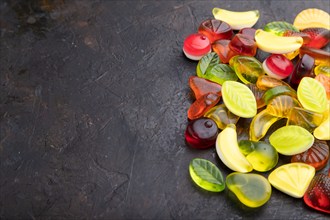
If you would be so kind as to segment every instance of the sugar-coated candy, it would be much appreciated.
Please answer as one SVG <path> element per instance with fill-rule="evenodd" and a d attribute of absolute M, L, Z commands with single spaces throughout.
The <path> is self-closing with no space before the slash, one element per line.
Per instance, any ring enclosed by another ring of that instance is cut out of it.
<path fill-rule="evenodd" d="M 315 61 L 315 65 L 326 65 L 330 66 L 330 52 L 325 51 L 325 50 L 314 48 L 303 46 L 299 49 L 299 56 L 301 57 L 305 54 L 307 54 L 312 57 L 313 57 Z"/>
<path fill-rule="evenodd" d="M 218 40 L 223 39 L 231 39 L 234 34 L 232 29 L 230 26 L 230 25 L 223 21 L 214 19 L 207 19 L 201 23 L 198 29 L 198 32 L 206 36 L 207 36 L 210 41 L 211 45 L 214 41 Z"/>
<path fill-rule="evenodd" d="M 183 47 L 183 51 L 187 58 L 191 59 L 192 60 L 199 60 L 205 55 L 211 52 L 211 45 L 209 40 L 206 36 L 199 33 L 195 33 L 190 35 L 185 38 Z"/>
<path fill-rule="evenodd" d="M 229 44 L 229 48 L 236 53 L 240 55 L 251 56 L 255 56 L 257 51 L 257 45 L 255 41 L 248 36 L 247 36 L 243 34 L 236 34 L 230 42 Z"/>
<path fill-rule="evenodd" d="M 204 95 L 195 100 L 195 102 L 189 107 L 188 112 L 188 118 L 192 120 L 195 119 L 202 117 L 205 113 L 219 102 L 221 97 L 220 95 L 212 93 L 208 93 Z"/>
<path fill-rule="evenodd" d="M 238 116 L 245 118 L 250 118 L 257 114 L 257 106 L 255 98 L 252 92 L 246 85 L 239 82 L 231 81 L 227 81 L 223 83 L 222 88 L 222 93 L 223 101 L 228 109 L 233 113 Z"/>
<path fill-rule="evenodd" d="M 298 84 L 299 86 L 300 81 L 302 78 L 307 76 L 312 77 L 314 76 L 313 72 L 314 64 L 314 58 L 308 55 L 309 54 L 304 54 L 299 60 L 296 65 L 294 70 L 292 73 L 290 80 L 290 84 L 293 88 L 297 88 Z"/>
<path fill-rule="evenodd" d="M 250 27 L 252 27 L 258 20 L 260 16 L 260 14 L 258 10 L 254 10 L 241 12 L 231 11 L 219 8 L 213 8 L 212 12 L 214 16 L 215 19 L 224 21 L 228 23 L 234 30 L 239 30 L 243 28 Z"/>
<path fill-rule="evenodd" d="M 254 116 L 250 125 L 249 132 L 249 139 L 252 141 L 258 141 L 265 136 L 268 130 L 273 124 L 281 119 L 281 117 L 278 117 L 268 113 L 267 109 L 263 110 Z"/>
<path fill-rule="evenodd" d="M 329 159 L 329 147 L 325 141 L 318 140 L 316 139 L 312 147 L 306 151 L 296 155 L 292 155 L 291 162 L 300 162 L 305 163 L 314 167 L 317 171 L 325 167 Z"/>
<path fill-rule="evenodd" d="M 330 17 L 328 13 L 322 10 L 315 8 L 311 8 L 301 11 L 295 18 L 293 24 L 296 27 L 301 30 L 308 28 L 315 27 L 330 29 Z"/>
<path fill-rule="evenodd" d="M 202 96 L 208 93 L 212 93 L 216 94 L 221 95 L 221 85 L 218 84 L 202 78 L 195 76 L 190 76 L 189 79 L 189 85 L 193 92 L 196 99 L 198 99 Z"/>
<path fill-rule="evenodd" d="M 217 105 L 212 108 L 204 114 L 204 117 L 210 118 L 214 120 L 218 127 L 219 128 L 222 130 L 229 124 L 236 124 L 240 117 L 236 115 L 229 111 L 225 104 L 219 104 L 221 105 Z"/>
<path fill-rule="evenodd" d="M 213 51 L 217 53 L 220 58 L 221 62 L 224 63 L 229 63 L 229 60 L 234 56 L 238 55 L 237 53 L 231 50 L 229 46 L 230 40 L 216 40 L 212 45 L 212 47 Z"/>
<path fill-rule="evenodd" d="M 255 84 L 257 81 L 259 76 L 264 75 L 264 71 L 262 67 L 262 64 L 254 57 L 238 55 L 233 57 L 229 60 L 229 64 L 235 71 L 238 77 L 243 83 L 247 84 L 251 83 Z"/>
<path fill-rule="evenodd" d="M 316 128 L 315 129 L 313 133 L 314 137 L 320 140 L 330 140 L 330 118 L 328 115 L 327 119 L 326 119 Z"/>
<path fill-rule="evenodd" d="M 290 156 L 293 155 L 301 153 L 307 150 L 313 145 L 314 141 L 314 137 L 310 132 L 303 128 L 299 126 L 293 125 L 289 125 L 280 128 L 275 131 L 270 135 L 269 140 L 270 144 L 275 147 L 276 150 L 281 154 Z"/>
<path fill-rule="evenodd" d="M 252 173 L 247 174 L 236 172 L 229 174 L 226 178 L 226 184 L 229 190 L 233 192 L 236 196 L 240 202 L 249 207 L 254 208 L 259 207 L 263 205 L 270 199 L 272 190 L 270 185 L 266 178 L 261 175 L 257 174 L 250 174 Z"/>
<path fill-rule="evenodd" d="M 278 86 L 271 88 L 266 91 L 262 97 L 262 98 L 267 105 L 273 98 L 274 98 L 281 95 L 288 95 L 294 98 L 298 98 L 297 97 L 296 91 L 289 86 L 285 85 L 281 85 L 279 86 Z"/>
<path fill-rule="evenodd" d="M 257 105 L 257 109 L 259 109 L 265 106 L 266 104 L 263 98 L 265 91 L 265 90 L 260 89 L 254 84 L 251 83 L 246 85 L 252 92 L 256 100 Z"/>
<path fill-rule="evenodd" d="M 315 174 L 315 168 L 311 166 L 304 163 L 290 163 L 281 166 L 272 171 L 268 177 L 268 179 L 271 185 L 282 192 L 295 198 L 302 198 L 307 189 Z"/>
<path fill-rule="evenodd" d="M 282 36 L 275 35 L 275 34 L 258 29 L 255 34 L 255 40 L 259 49 L 269 53 L 279 54 L 283 54 L 295 51 L 301 47 L 303 43 L 303 38 L 299 36 L 286 37 Z"/>
<path fill-rule="evenodd" d="M 281 79 L 283 79 L 289 76 L 292 72 L 294 68 L 294 66 L 292 62 L 283 55 L 281 54 L 272 54 L 264 60 L 263 64 L 263 68 L 266 73 L 270 76 L 274 78 Z"/>
<path fill-rule="evenodd" d="M 314 78 L 322 84 L 325 89 L 326 95 L 328 100 L 330 100 L 330 75 L 320 74 L 319 74 Z"/>
<path fill-rule="evenodd" d="M 214 146 L 218 133 L 218 128 L 214 121 L 212 119 L 206 118 L 198 118 L 200 119 L 191 120 L 188 124 L 185 133 L 185 139 L 187 144 L 192 147 L 195 148 L 203 149 L 208 148 Z"/>
<path fill-rule="evenodd" d="M 305 33 L 309 35 L 311 39 L 305 46 L 315 48 L 321 48 L 325 46 L 329 43 L 330 35 L 330 30 L 323 28 L 309 28 L 302 30 L 302 33 Z"/>
<path fill-rule="evenodd" d="M 288 117 L 288 115 L 293 107 L 300 107 L 300 104 L 298 100 L 293 97 L 289 95 L 280 95 L 270 100 L 266 108 L 269 114 L 279 117 Z"/>
<path fill-rule="evenodd" d="M 312 133 L 316 127 L 317 127 L 323 122 L 324 118 L 323 114 L 308 110 L 303 108 L 297 107 L 293 107 L 290 111 L 288 115 L 287 125 L 297 125 L 306 129 L 307 130 Z"/>
<path fill-rule="evenodd" d="M 224 190 L 225 188 L 225 182 L 222 175 L 221 171 L 211 162 L 207 160 L 199 158 L 195 158 L 190 162 L 189 167 L 189 172 L 192 179 L 198 186 L 208 191 L 215 192 L 220 192 Z"/>
<path fill-rule="evenodd" d="M 241 151 L 246 157 L 247 159 L 253 167 L 254 170 L 261 172 L 265 172 L 270 170 L 276 166 L 278 161 L 278 154 L 275 148 L 269 144 L 265 142 L 261 141 L 256 142 L 247 140 L 243 140 L 239 142 L 239 147 Z"/>
<path fill-rule="evenodd" d="M 285 85 L 289 87 L 290 87 L 290 85 L 281 80 L 271 77 L 267 75 L 263 75 L 259 76 L 257 81 L 256 84 L 259 89 L 265 90 L 278 86 Z"/>
<path fill-rule="evenodd" d="M 251 38 L 249 39 L 254 40 L 256 29 L 252 28 L 243 28 L 237 33 L 241 34 L 246 35 L 244 36 Z"/>
<path fill-rule="evenodd" d="M 301 104 L 305 109 L 320 113 L 322 113 L 326 110 L 328 102 L 327 101 L 326 92 L 324 87 L 320 82 L 313 78 L 309 77 L 303 77 L 297 89 L 297 93 L 298 99 Z"/>
<path fill-rule="evenodd" d="M 315 67 L 314 70 L 315 75 L 323 74 L 330 77 L 330 66 L 324 65 L 319 65 Z"/>
<path fill-rule="evenodd" d="M 219 157 L 224 164 L 230 169 L 238 172 L 245 173 L 249 172 L 253 170 L 253 167 L 242 153 L 239 148 L 237 140 L 237 134 L 236 127 L 233 123 L 228 125 L 219 133 L 216 142 L 216 151 Z"/>
<path fill-rule="evenodd" d="M 304 200 L 305 204 L 314 209 L 323 212 L 330 214 L 330 176 L 326 176 L 325 174 L 317 174 L 313 179 L 304 195 Z"/>
<path fill-rule="evenodd" d="M 296 27 L 289 23 L 284 21 L 272 21 L 274 22 L 267 23 L 264 28 L 264 31 L 270 32 L 276 35 L 280 36 L 284 36 L 284 34 L 286 31 L 290 31 L 299 32 L 299 28 L 298 30 Z"/>

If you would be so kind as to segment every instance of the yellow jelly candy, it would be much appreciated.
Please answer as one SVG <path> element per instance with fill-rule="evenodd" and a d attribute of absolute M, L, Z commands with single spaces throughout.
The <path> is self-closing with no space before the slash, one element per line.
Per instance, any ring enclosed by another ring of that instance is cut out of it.
<path fill-rule="evenodd" d="M 293 197 L 298 198 L 302 198 L 315 174 L 315 167 L 311 166 L 304 163 L 290 163 L 281 166 L 275 169 L 268 177 L 270 184 L 277 189 Z"/>
<path fill-rule="evenodd" d="M 330 117 L 329 117 L 324 121 L 317 127 L 315 129 L 313 135 L 314 133 L 314 137 L 320 140 L 330 140 Z"/>
<path fill-rule="evenodd" d="M 330 15 L 326 12 L 322 10 L 314 8 L 310 8 L 302 11 L 297 15 L 293 23 L 293 25 L 297 28 L 301 30 L 308 28 L 318 28 L 316 27 L 330 29 Z"/>

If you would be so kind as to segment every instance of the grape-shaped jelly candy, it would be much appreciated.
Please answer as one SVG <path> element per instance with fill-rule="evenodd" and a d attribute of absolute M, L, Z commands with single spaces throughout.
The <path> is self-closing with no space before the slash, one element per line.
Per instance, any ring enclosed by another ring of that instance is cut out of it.
<path fill-rule="evenodd" d="M 270 144 L 275 147 L 276 150 L 281 154 L 285 155 L 289 155 L 289 156 L 301 153 L 307 150 L 313 145 L 314 141 L 314 137 L 310 132 L 303 128 L 299 126 L 293 125 L 287 125 L 289 126 L 285 126 L 278 129 L 270 135 L 269 140 Z"/>
<path fill-rule="evenodd" d="M 244 35 L 252 40 L 254 40 L 256 29 L 252 28 L 244 28 L 242 29 L 237 33 L 242 34 Z"/>
<path fill-rule="evenodd" d="M 289 76 L 292 72 L 294 68 L 294 66 L 292 62 L 283 55 L 279 54 L 272 54 L 264 60 L 263 64 L 263 68 L 266 73 L 270 76 L 274 78 L 281 79 L 283 79 Z"/>
<path fill-rule="evenodd" d="M 299 107 L 300 105 L 298 101 L 299 100 L 297 100 L 291 96 L 287 95 L 281 95 L 272 99 L 267 106 L 266 109 L 269 114 L 279 117 L 287 117 L 289 113 L 293 107 Z"/>
<path fill-rule="evenodd" d="M 314 76 L 313 72 L 314 64 L 314 58 L 308 55 L 309 54 L 304 54 L 299 60 L 295 67 L 294 71 L 292 73 L 290 80 L 290 84 L 293 88 L 297 88 L 298 84 L 299 86 L 300 80 L 304 77 L 308 76 L 312 77 Z"/>
<path fill-rule="evenodd" d="M 195 100 L 195 101 L 190 107 L 188 110 L 188 118 L 192 120 L 195 119 L 202 117 L 204 114 L 206 112 L 218 103 L 221 97 L 220 95 L 212 93 L 208 93 Z"/>
<path fill-rule="evenodd" d="M 255 84 L 247 84 L 246 86 L 250 89 L 255 97 L 257 105 L 257 109 L 264 107 L 266 104 L 263 98 L 265 91 L 266 90 L 262 90 L 258 88 Z"/>
<path fill-rule="evenodd" d="M 267 110 L 265 109 L 255 115 L 250 125 L 249 134 L 249 139 L 252 141 L 257 141 L 264 137 L 266 134 L 269 128 L 276 122 L 282 118 L 269 114 Z"/>
<path fill-rule="evenodd" d="M 290 87 L 290 85 L 281 80 L 271 77 L 267 75 L 263 75 L 259 76 L 257 81 L 256 84 L 258 88 L 263 90 L 267 90 L 274 87 L 278 86 L 285 85 L 289 87 Z"/>
<path fill-rule="evenodd" d="M 288 115 L 287 125 L 297 125 L 304 128 L 310 132 L 312 133 L 316 127 L 317 127 L 323 122 L 324 118 L 323 114 L 308 110 L 303 108 L 297 107 L 293 107 L 290 111 Z"/>
<path fill-rule="evenodd" d="M 322 84 L 325 89 L 326 95 L 328 100 L 330 100 L 330 75 L 320 74 L 319 74 L 314 78 Z"/>
<path fill-rule="evenodd" d="M 323 28 L 308 28 L 301 31 L 304 33 L 308 34 L 311 38 L 310 42 L 306 44 L 305 45 L 305 46 L 315 48 L 321 48 L 325 46 L 329 43 L 330 35 L 330 30 Z"/>
<path fill-rule="evenodd" d="M 257 51 L 257 45 L 255 41 L 250 38 L 250 37 L 243 34 L 236 34 L 233 38 L 229 44 L 229 48 L 233 51 L 240 55 L 251 56 L 255 56 Z"/>
<path fill-rule="evenodd" d="M 187 58 L 191 59 L 192 60 L 199 60 L 205 55 L 211 52 L 211 45 L 209 39 L 205 36 L 201 34 L 197 33 L 193 34 L 192 34 L 186 37 L 185 41 L 184 39 L 183 51 Z"/>
<path fill-rule="evenodd" d="M 198 99 L 202 96 L 208 93 L 212 93 L 216 94 L 221 95 L 221 85 L 218 84 L 202 78 L 195 76 L 190 76 L 189 79 L 189 85 L 190 87 L 193 91 L 196 98 L 197 99 Z"/>
<path fill-rule="evenodd" d="M 239 147 L 241 151 L 246 157 L 247 159 L 253 167 L 254 170 L 261 172 L 265 172 L 270 170 L 275 167 L 278 161 L 278 154 L 275 148 L 269 144 L 265 142 L 261 141 L 256 142 L 247 140 L 243 140 L 239 142 Z"/>
<path fill-rule="evenodd" d="M 315 67 L 314 70 L 315 75 L 323 74 L 330 77 L 330 66 L 324 65 L 319 65 Z"/>
<path fill-rule="evenodd" d="M 269 89 L 265 92 L 262 98 L 267 105 L 273 98 L 274 98 L 281 95 L 288 95 L 294 98 L 298 98 L 297 97 L 296 91 L 289 86 L 283 85 L 279 86 L 277 86 Z"/>
<path fill-rule="evenodd" d="M 272 21 L 274 22 L 267 23 L 264 28 L 265 31 L 270 32 L 276 35 L 280 36 L 284 36 L 284 34 L 286 31 L 290 31 L 299 32 L 299 29 L 298 29 L 291 24 L 287 22 L 283 21 Z"/>
<path fill-rule="evenodd" d="M 325 167 L 329 159 L 329 147 L 325 141 L 318 140 L 316 139 L 312 147 L 306 151 L 296 155 L 292 155 L 291 162 L 300 162 L 305 163 L 314 167 L 317 171 Z"/>
<path fill-rule="evenodd" d="M 218 128 L 216 124 L 212 119 L 206 118 L 198 118 L 200 119 L 193 120 L 188 123 L 185 133 L 185 137 L 186 143 L 190 146 L 194 148 L 204 149 L 207 148 L 214 146 L 218 133 Z"/>
<path fill-rule="evenodd" d="M 211 162 L 207 160 L 198 158 L 194 158 L 190 163 L 189 168 L 189 172 L 191 177 L 196 184 L 200 187 L 208 191 L 215 192 L 220 192 L 224 190 L 225 188 L 225 184 L 221 171 Z"/>
<path fill-rule="evenodd" d="M 270 184 L 277 189 L 293 197 L 298 198 L 302 198 L 307 189 L 315 174 L 315 168 L 309 165 L 302 163 L 290 163 L 281 166 L 272 171 L 268 177 Z"/>
<path fill-rule="evenodd" d="M 298 14 L 294 20 L 293 25 L 299 29 L 302 30 L 307 28 L 316 27 L 330 29 L 330 17 L 328 13 L 322 10 L 315 8 L 310 8 L 302 11 Z"/>
<path fill-rule="evenodd" d="M 230 40 L 216 40 L 212 45 L 212 47 L 213 51 L 217 53 L 220 58 L 221 62 L 224 63 L 229 63 L 229 60 L 233 57 L 239 54 L 231 50 L 229 46 Z"/>
<path fill-rule="evenodd" d="M 219 104 L 221 105 L 217 105 L 212 108 L 204 114 L 204 117 L 210 118 L 214 120 L 218 127 L 219 128 L 223 130 L 228 124 L 236 124 L 239 119 L 239 116 L 235 115 L 236 114 L 231 113 L 225 105 L 226 104 Z"/>
<path fill-rule="evenodd" d="M 307 46 L 302 46 L 299 50 L 299 56 L 301 57 L 305 54 L 307 54 L 312 57 L 313 57 L 315 61 L 315 65 L 326 65 L 330 66 L 330 52 L 321 49 L 306 47 Z"/>
<path fill-rule="evenodd" d="M 249 207 L 254 208 L 259 207 L 263 205 L 270 199 L 272 190 L 270 185 L 266 178 L 258 174 L 246 174 L 235 172 L 230 174 L 226 178 L 226 184 L 229 190 L 233 192 L 236 196 L 240 202 Z"/>
<path fill-rule="evenodd" d="M 232 28 L 225 22 L 220 20 L 212 19 L 207 19 L 201 23 L 198 29 L 198 32 L 208 37 L 210 41 L 211 45 L 214 41 L 221 39 L 231 39 L 234 34 Z"/>
<path fill-rule="evenodd" d="M 229 62 L 230 66 L 234 69 L 237 75 L 242 82 L 246 84 L 252 83 L 254 84 L 256 83 L 259 76 L 264 75 L 264 71 L 262 67 L 262 65 L 256 58 L 248 56 L 242 56 L 238 55 L 231 58 Z"/>
<path fill-rule="evenodd" d="M 304 195 L 304 200 L 305 204 L 314 209 L 323 212 L 330 214 L 330 176 L 326 176 L 325 174 L 318 174 L 318 175 L 314 177 Z"/>

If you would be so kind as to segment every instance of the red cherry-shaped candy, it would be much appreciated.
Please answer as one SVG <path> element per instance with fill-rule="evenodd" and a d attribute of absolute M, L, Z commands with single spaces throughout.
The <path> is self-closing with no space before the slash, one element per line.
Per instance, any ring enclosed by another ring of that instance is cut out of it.
<path fill-rule="evenodd" d="M 184 54 L 190 59 L 195 60 L 199 60 L 205 55 L 210 52 L 211 52 L 211 45 L 209 39 L 204 35 L 199 33 L 195 33 L 190 35 L 184 40 L 183 50 Z"/>
<path fill-rule="evenodd" d="M 212 147 L 215 143 L 217 138 L 218 132 L 218 128 L 216 124 L 212 119 L 206 118 L 198 118 L 200 119 L 193 120 L 189 122 L 186 129 L 185 134 L 186 143 L 190 146 L 194 148 L 204 149 L 207 148 Z"/>
<path fill-rule="evenodd" d="M 292 72 L 294 68 L 294 66 L 292 62 L 283 55 L 281 54 L 273 54 L 268 57 L 268 59 L 267 57 L 263 63 L 263 68 L 266 73 L 270 76 L 274 78 L 281 79 L 283 79 L 289 76 Z"/>

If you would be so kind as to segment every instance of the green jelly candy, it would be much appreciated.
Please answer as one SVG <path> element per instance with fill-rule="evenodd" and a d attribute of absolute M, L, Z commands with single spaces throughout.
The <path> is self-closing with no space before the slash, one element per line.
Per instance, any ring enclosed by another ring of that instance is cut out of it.
<path fill-rule="evenodd" d="M 229 62 L 230 66 L 234 69 L 238 77 L 243 83 L 247 84 L 251 83 L 256 84 L 257 81 L 259 76 L 264 75 L 264 71 L 261 63 L 255 58 L 254 57 L 237 55 L 237 56 L 232 57 Z"/>
<path fill-rule="evenodd" d="M 301 153 L 307 150 L 313 145 L 314 141 L 314 136 L 307 130 L 299 126 L 293 125 L 287 125 L 289 126 L 285 126 L 278 129 L 270 135 L 269 140 L 271 145 L 274 146 L 277 151 L 281 154 L 290 156 L 293 155 Z"/>
<path fill-rule="evenodd" d="M 270 184 L 266 178 L 258 174 L 252 174 L 250 173 L 246 174 L 235 172 L 228 175 L 226 179 L 226 184 L 229 190 L 233 192 L 239 200 L 241 202 L 245 205 L 252 208 L 256 208 L 261 206 L 265 204 L 270 198 L 272 190 Z"/>
<path fill-rule="evenodd" d="M 297 93 L 298 99 L 301 104 L 305 109 L 313 111 L 318 113 L 322 113 L 326 110 L 327 106 L 327 101 L 326 92 L 324 87 L 320 82 L 313 78 L 309 77 L 303 77 L 300 82 L 297 89 Z"/>
<path fill-rule="evenodd" d="M 238 78 L 235 72 L 229 65 L 225 64 L 216 64 L 216 65 L 209 67 L 206 72 L 204 76 L 203 76 L 204 78 L 222 85 L 225 81 L 229 80 L 233 81 L 237 81 L 238 79 Z"/>
<path fill-rule="evenodd" d="M 196 68 L 197 76 L 203 78 L 205 78 L 205 76 L 207 69 L 221 62 L 220 61 L 218 54 L 214 52 L 211 52 L 204 56 L 200 59 Z"/>
<path fill-rule="evenodd" d="M 277 86 L 267 90 L 262 97 L 266 104 L 267 104 L 274 98 L 280 95 L 287 95 L 291 96 L 295 98 L 297 98 L 297 95 L 295 90 L 290 87 L 285 85 L 280 85 L 282 86 Z"/>
<path fill-rule="evenodd" d="M 221 130 L 225 129 L 227 125 L 232 124 L 236 124 L 239 119 L 239 116 L 236 115 L 229 111 L 225 104 L 222 104 L 215 106 L 208 111 L 204 114 L 205 117 L 213 119 Z"/>
<path fill-rule="evenodd" d="M 190 175 L 194 182 L 200 187 L 208 191 L 216 192 L 220 192 L 224 190 L 225 188 L 225 184 L 221 171 L 211 162 L 207 160 L 198 158 L 194 158 L 190 163 L 189 168 Z"/>
<path fill-rule="evenodd" d="M 257 111 L 257 107 L 256 100 L 253 93 L 252 92 L 247 86 L 239 82 L 231 81 L 227 81 L 223 83 L 221 93 L 222 91 L 222 94 L 223 100 L 227 108 L 233 113 L 238 116 L 245 118 L 250 118 L 256 115 Z"/>
<path fill-rule="evenodd" d="M 299 32 L 299 29 L 298 29 L 291 24 L 283 21 L 274 21 L 265 25 L 264 29 L 265 31 L 273 33 L 279 36 L 283 36 L 284 32 L 290 30 L 288 31 Z"/>
<path fill-rule="evenodd" d="M 243 140 L 239 142 L 239 147 L 242 153 L 245 154 L 247 159 L 253 167 L 254 170 L 261 172 L 265 172 L 270 170 L 276 166 L 278 161 L 278 154 L 275 148 L 269 144 L 265 142 L 261 141 L 257 142 L 247 140 Z"/>

